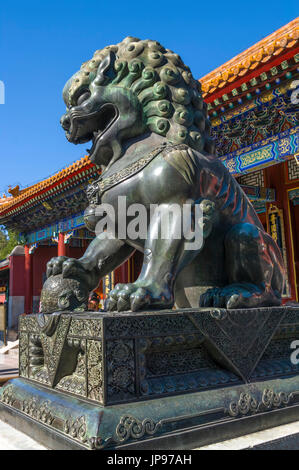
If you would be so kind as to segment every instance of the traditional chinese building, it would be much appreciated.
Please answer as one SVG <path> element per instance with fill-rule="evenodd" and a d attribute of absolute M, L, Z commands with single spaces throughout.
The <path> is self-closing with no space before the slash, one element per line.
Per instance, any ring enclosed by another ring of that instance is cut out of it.
<path fill-rule="evenodd" d="M 296 19 L 200 79 L 212 126 L 212 133 L 216 142 L 217 156 L 236 178 L 252 201 L 266 230 L 273 236 L 281 248 L 287 269 L 287 280 L 283 301 L 298 300 L 299 262 L 299 108 L 298 100 L 299 78 L 299 20 Z M 53 256 L 62 255 L 73 257 L 81 257 L 93 236 L 84 228 L 83 211 L 87 204 L 85 189 L 88 183 L 99 175 L 96 167 L 85 157 L 45 180 L 21 191 L 18 187 L 10 190 L 10 196 L 0 199 L 0 223 L 21 233 L 25 247 L 14 250 L 8 260 L 0 261 L 0 291 L 7 292 L 9 311 L 9 327 L 14 327 L 19 314 L 38 310 L 39 298 L 45 275 L 47 261 Z M 115 282 L 131 282 L 136 279 L 141 265 L 141 255 L 136 253 L 130 260 L 101 282 L 98 289 L 104 296 Z"/>
<path fill-rule="evenodd" d="M 203 95 L 208 106 L 208 110 L 212 125 L 212 133 L 216 143 L 218 157 L 242 185 L 251 186 L 246 191 L 251 198 L 264 226 L 277 242 L 282 251 L 287 269 L 287 277 L 285 299 L 298 300 L 299 264 L 299 82 L 299 49 L 298 45 L 299 27 L 298 18 L 288 24 L 221 66 L 201 79 Z"/>

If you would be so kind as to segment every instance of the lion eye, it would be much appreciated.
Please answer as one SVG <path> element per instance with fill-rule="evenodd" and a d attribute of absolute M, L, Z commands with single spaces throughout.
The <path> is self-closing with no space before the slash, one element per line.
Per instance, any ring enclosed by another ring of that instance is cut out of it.
<path fill-rule="evenodd" d="M 81 105 L 84 102 L 90 98 L 91 94 L 89 91 L 86 91 L 80 95 L 77 100 L 77 106 Z"/>

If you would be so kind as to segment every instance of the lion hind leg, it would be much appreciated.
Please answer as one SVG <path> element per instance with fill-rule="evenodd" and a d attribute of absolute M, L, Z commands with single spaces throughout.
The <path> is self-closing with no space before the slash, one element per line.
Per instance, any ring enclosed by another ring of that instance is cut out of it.
<path fill-rule="evenodd" d="M 281 304 L 281 297 L 284 276 L 283 271 L 283 265 L 279 249 L 274 241 L 268 234 L 258 227 L 249 223 L 235 225 L 226 235 L 225 244 L 225 261 L 229 283 L 226 287 L 209 289 L 201 296 L 200 305 L 206 307 L 210 306 L 231 308 L 250 308 L 272 306 Z"/>

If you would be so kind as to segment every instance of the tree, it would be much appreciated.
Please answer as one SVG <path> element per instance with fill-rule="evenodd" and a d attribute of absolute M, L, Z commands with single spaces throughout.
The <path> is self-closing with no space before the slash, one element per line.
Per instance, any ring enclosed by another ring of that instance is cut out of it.
<path fill-rule="evenodd" d="M 0 228 L 0 260 L 5 258 L 10 254 L 14 247 L 20 244 L 17 233 L 11 230 L 7 230 L 6 231 L 4 227 Z"/>
<path fill-rule="evenodd" d="M 4 232 L 0 229 L 0 253 L 6 245 L 7 243 L 7 238 Z"/>

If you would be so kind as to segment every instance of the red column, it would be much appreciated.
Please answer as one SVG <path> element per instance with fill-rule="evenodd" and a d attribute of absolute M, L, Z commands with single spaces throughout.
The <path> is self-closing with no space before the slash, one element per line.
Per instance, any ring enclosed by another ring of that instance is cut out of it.
<path fill-rule="evenodd" d="M 278 208 L 283 210 L 284 227 L 287 252 L 287 256 L 289 280 L 291 291 L 291 295 L 288 299 L 297 300 L 296 276 L 294 260 L 294 252 L 291 228 L 291 224 L 289 206 L 289 201 L 287 189 L 291 187 L 285 183 L 287 172 L 287 162 L 285 162 L 280 164 L 271 166 L 265 169 L 264 173 L 265 177 L 265 186 L 268 187 L 275 188 L 276 192 L 276 199 L 275 204 Z M 271 204 L 267 204 L 267 212 L 270 205 Z"/>
<path fill-rule="evenodd" d="M 26 314 L 28 314 L 32 313 L 32 292 L 33 282 L 32 261 L 32 257 L 29 250 L 29 246 L 25 244 L 25 298 L 25 302 L 24 309 Z"/>
<path fill-rule="evenodd" d="M 66 251 L 67 245 L 66 247 L 64 233 L 59 232 L 58 245 L 58 256 L 66 256 Z"/>

